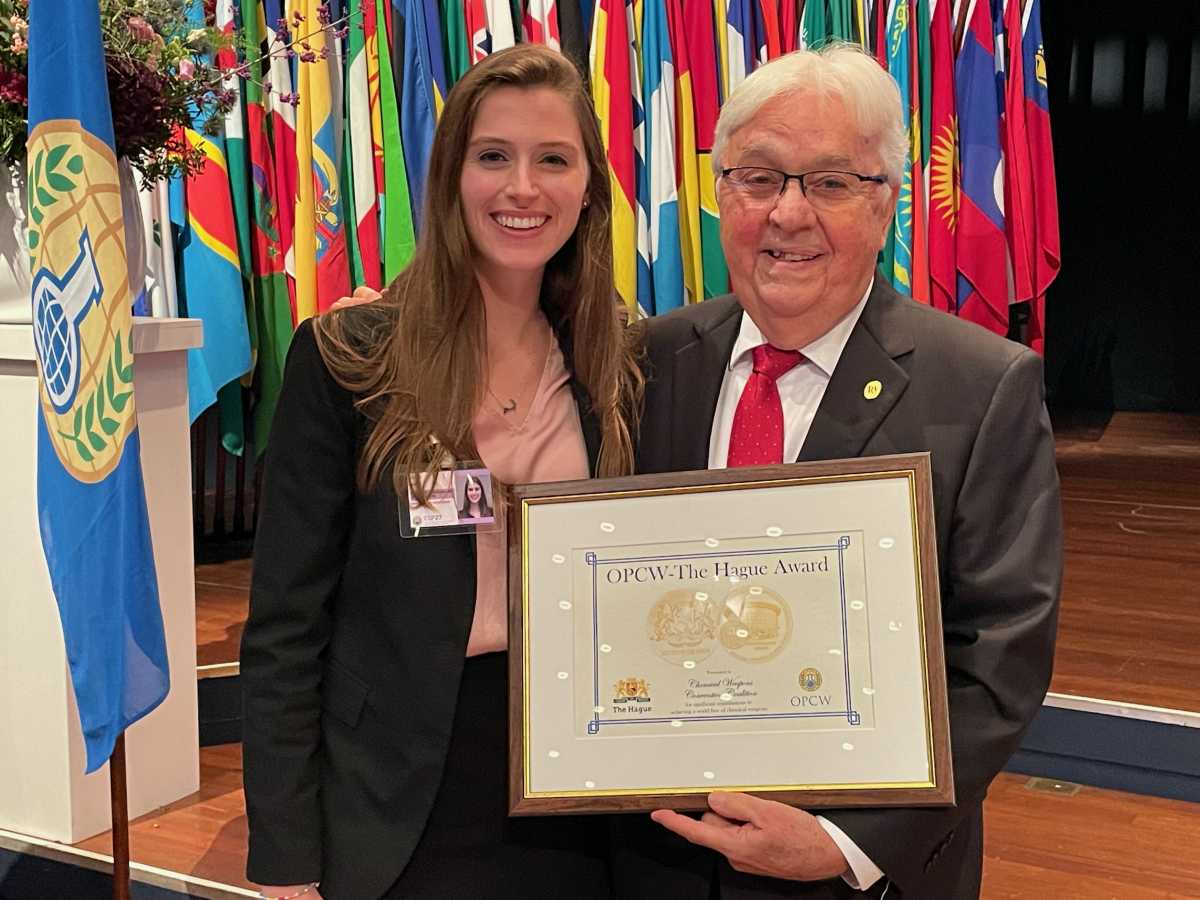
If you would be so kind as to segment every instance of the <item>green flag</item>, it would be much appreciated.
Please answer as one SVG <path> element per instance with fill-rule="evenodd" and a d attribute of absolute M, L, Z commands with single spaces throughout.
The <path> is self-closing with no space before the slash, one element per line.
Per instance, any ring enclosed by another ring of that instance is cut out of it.
<path fill-rule="evenodd" d="M 445 53 L 448 87 L 453 85 L 470 67 L 469 45 L 466 30 L 463 5 L 461 0 L 439 0 L 445 40 Z"/>

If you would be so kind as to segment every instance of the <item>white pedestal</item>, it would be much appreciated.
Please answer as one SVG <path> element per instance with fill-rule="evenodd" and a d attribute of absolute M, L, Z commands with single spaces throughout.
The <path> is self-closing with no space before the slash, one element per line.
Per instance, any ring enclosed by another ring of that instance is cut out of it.
<path fill-rule="evenodd" d="M 107 766 L 85 777 L 85 752 L 55 599 L 52 593 L 37 524 L 36 481 L 37 382 L 32 334 L 29 325 L 0 324 L 0 402 L 5 432 L 0 443 L 0 828 L 66 843 L 77 842 L 111 828 Z M 199 775 L 194 574 L 186 351 L 202 343 L 202 323 L 193 319 L 135 319 L 133 334 L 137 417 L 141 438 L 143 471 L 171 677 L 171 691 L 162 705 L 127 731 L 128 801 L 132 818 L 199 790 Z"/>

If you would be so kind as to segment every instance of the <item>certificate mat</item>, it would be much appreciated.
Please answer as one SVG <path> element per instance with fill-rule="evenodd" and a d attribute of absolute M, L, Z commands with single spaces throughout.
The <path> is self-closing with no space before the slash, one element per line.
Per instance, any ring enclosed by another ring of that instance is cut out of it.
<path fill-rule="evenodd" d="M 704 807 L 710 790 L 747 791 L 802 806 L 935 805 L 953 802 L 928 453 L 901 456 L 518 486 L 510 512 L 510 809 L 513 814 Z"/>

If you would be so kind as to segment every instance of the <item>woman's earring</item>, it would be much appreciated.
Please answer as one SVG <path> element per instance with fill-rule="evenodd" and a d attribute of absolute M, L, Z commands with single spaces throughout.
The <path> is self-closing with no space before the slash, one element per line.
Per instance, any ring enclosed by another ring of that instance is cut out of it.
<path fill-rule="evenodd" d="M 590 205 L 590 201 L 586 198 L 583 200 L 582 207 L 583 209 L 587 209 Z"/>

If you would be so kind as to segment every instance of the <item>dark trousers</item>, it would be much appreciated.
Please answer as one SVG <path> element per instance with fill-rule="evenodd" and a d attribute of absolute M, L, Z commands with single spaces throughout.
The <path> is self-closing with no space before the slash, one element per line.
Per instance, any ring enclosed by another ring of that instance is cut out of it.
<path fill-rule="evenodd" d="M 508 817 L 507 654 L 495 653 L 466 660 L 444 775 L 430 817 L 409 865 L 385 895 L 385 900 L 516 900 L 520 898 L 567 898 L 571 900 L 610 898 L 608 825 L 604 816 Z"/>

